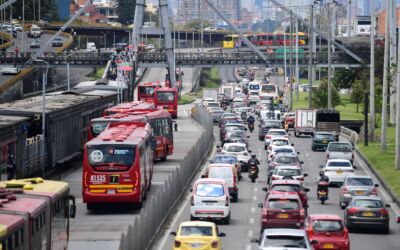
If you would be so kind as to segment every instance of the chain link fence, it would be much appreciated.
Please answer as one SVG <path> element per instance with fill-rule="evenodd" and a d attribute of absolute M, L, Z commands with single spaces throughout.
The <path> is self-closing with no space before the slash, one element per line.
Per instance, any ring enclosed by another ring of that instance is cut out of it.
<path fill-rule="evenodd" d="M 149 249 L 168 217 L 170 216 L 180 199 L 188 189 L 188 185 L 196 173 L 199 167 L 202 165 L 211 149 L 213 138 L 213 124 L 211 115 L 200 105 L 196 104 L 191 111 L 192 118 L 194 119 L 203 127 L 202 134 L 196 143 L 192 145 L 186 156 L 164 182 L 163 187 L 156 192 L 156 194 L 149 198 L 145 203 L 139 216 L 135 216 L 131 224 L 128 228 L 127 232 L 121 235 L 120 245 L 119 250 L 138 250 Z"/>

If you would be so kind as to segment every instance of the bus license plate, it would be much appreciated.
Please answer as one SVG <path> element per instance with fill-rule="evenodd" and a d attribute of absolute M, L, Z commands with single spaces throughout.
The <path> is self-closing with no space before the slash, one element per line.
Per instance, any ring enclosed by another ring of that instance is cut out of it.
<path fill-rule="evenodd" d="M 109 179 L 110 184 L 118 184 L 119 182 L 119 175 L 110 175 L 110 181 Z"/>

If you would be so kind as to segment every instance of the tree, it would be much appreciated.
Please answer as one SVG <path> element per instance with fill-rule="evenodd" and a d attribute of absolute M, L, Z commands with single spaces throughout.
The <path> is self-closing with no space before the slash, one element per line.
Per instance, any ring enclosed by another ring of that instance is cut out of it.
<path fill-rule="evenodd" d="M 254 24 L 253 23 L 252 30 L 257 31 L 267 32 L 271 32 L 275 31 L 278 26 L 281 24 L 276 21 L 268 19 L 267 19 L 262 22 L 258 22 Z"/>
<path fill-rule="evenodd" d="M 317 88 L 313 89 L 312 102 L 312 106 L 315 108 L 327 108 L 328 104 L 328 83 L 326 77 L 321 80 L 320 86 Z M 341 101 L 339 93 L 335 86 L 332 86 L 332 106 L 334 107 L 340 105 L 341 105 Z"/>
<path fill-rule="evenodd" d="M 42 18 L 44 14 L 50 14 L 52 18 L 52 20 L 58 20 L 58 14 L 56 5 L 55 0 L 40 0 L 40 8 L 41 18 Z M 39 13 L 38 9 L 39 5 L 38 6 L 39 1 L 25 0 L 24 3 L 25 10 L 24 12 L 25 20 L 31 20 L 38 19 L 38 15 Z M 22 15 L 23 9 L 23 1 L 19 1 L 15 2 L 12 6 L 12 16 L 15 20 L 16 19 L 22 18 L 23 14 Z M 10 8 L 6 8 L 6 15 L 8 18 Z"/>
<path fill-rule="evenodd" d="M 366 88 L 367 87 L 362 84 L 361 80 L 357 80 L 353 83 L 352 88 L 352 89 L 350 97 L 350 101 L 357 104 L 356 107 L 356 111 L 358 114 L 359 110 L 359 104 L 363 102 L 364 100 L 364 95 Z"/>
<path fill-rule="evenodd" d="M 136 4 L 136 0 L 118 0 L 118 4 L 117 11 L 118 12 L 119 20 L 121 24 L 125 24 L 132 23 L 134 19 L 135 8 Z"/>

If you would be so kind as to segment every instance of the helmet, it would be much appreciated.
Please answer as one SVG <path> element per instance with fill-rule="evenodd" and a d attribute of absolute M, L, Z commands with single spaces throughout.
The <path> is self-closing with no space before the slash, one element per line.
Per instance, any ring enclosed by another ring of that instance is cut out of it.
<path fill-rule="evenodd" d="M 254 154 L 251 155 L 252 158 L 256 158 L 256 155 Z"/>
<path fill-rule="evenodd" d="M 320 177 L 323 177 L 324 176 L 324 172 L 322 171 L 319 172 Z"/>

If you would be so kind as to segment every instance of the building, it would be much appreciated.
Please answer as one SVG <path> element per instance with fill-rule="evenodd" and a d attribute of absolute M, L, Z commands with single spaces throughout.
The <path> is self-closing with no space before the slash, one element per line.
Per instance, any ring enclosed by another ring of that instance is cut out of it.
<path fill-rule="evenodd" d="M 386 10 L 381 10 L 377 15 L 377 24 L 376 22 L 377 28 L 377 35 L 380 36 L 384 37 L 385 33 L 385 26 Z M 400 15 L 400 8 L 396 8 L 396 24 L 398 24 Z"/>
<path fill-rule="evenodd" d="M 55 1 L 56 3 L 58 15 L 60 20 L 68 20 L 70 18 L 69 1 L 61 0 L 57 0 Z"/>
<path fill-rule="evenodd" d="M 81 15 L 78 19 L 84 22 L 93 23 L 110 23 L 118 21 L 117 8 L 117 0 L 93 0 L 93 4 L 86 9 L 85 13 Z M 70 14 L 71 16 L 77 12 L 86 2 L 86 0 L 75 0 L 75 3 L 70 4 Z M 59 0 L 62 1 L 64 0 Z"/>

